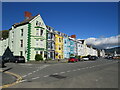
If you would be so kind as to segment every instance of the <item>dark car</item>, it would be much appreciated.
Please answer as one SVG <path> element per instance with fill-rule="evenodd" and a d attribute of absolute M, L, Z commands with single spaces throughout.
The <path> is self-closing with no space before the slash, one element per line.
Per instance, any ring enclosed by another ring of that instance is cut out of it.
<path fill-rule="evenodd" d="M 113 56 L 108 56 L 107 59 L 113 59 Z"/>
<path fill-rule="evenodd" d="M 74 57 L 70 57 L 68 60 L 68 62 L 77 62 L 78 60 L 78 59 Z"/>
<path fill-rule="evenodd" d="M 99 58 L 96 56 L 92 56 L 88 58 L 91 60 L 95 60 Z"/>
<path fill-rule="evenodd" d="M 24 56 L 14 56 L 14 62 L 17 63 L 25 63 L 25 59 Z"/>
<path fill-rule="evenodd" d="M 5 63 L 1 55 L 0 57 L 0 67 L 3 67 L 1 68 L 5 67 Z"/>
<path fill-rule="evenodd" d="M 9 62 L 13 62 L 14 61 L 14 57 L 9 57 L 5 56 L 7 57 L 3 57 L 3 59 L 5 63 Z"/>

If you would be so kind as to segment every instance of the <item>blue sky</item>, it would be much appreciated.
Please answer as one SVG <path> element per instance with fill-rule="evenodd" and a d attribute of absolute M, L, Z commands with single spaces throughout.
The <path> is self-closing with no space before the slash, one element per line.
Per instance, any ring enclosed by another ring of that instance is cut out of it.
<path fill-rule="evenodd" d="M 17 23 L 24 20 L 24 11 L 28 11 L 32 13 L 33 16 L 40 13 L 46 25 L 52 26 L 52 27 L 61 32 L 65 33 L 69 35 L 76 34 L 77 36 L 77 38 L 86 39 L 92 37 L 96 38 L 103 37 L 107 37 L 116 36 L 118 33 L 118 11 L 117 2 L 81 2 L 73 3 L 67 2 L 69 3 L 61 2 L 62 3 L 48 2 L 43 3 L 41 2 L 31 2 L 33 3 L 27 2 L 20 2 L 16 3 L 10 2 L 4 2 L 2 7 L 2 19 L 2 28 L 3 30 L 7 30 L 15 23 Z"/>

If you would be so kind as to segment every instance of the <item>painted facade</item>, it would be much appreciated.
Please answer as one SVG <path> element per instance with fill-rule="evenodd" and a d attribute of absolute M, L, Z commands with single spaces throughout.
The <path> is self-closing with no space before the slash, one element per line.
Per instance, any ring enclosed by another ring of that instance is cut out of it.
<path fill-rule="evenodd" d="M 56 59 L 60 59 L 69 58 L 72 53 L 75 57 L 75 55 L 84 56 L 90 55 L 97 56 L 98 56 L 98 54 L 97 49 L 93 48 L 92 46 L 86 45 L 86 41 L 84 40 L 76 39 L 76 35 L 73 35 L 69 36 L 58 31 L 55 31 L 54 28 L 50 27 L 51 26 L 46 26 L 40 15 L 39 13 L 38 15 L 34 16 L 27 17 L 25 20 L 19 23 L 14 24 L 10 30 L 9 33 L 9 38 L 5 40 L 0 41 L 1 48 L 0 55 L 2 55 L 7 47 L 8 45 L 10 49 L 13 52 L 14 56 L 24 56 L 27 63 L 27 61 L 30 61 L 35 60 L 35 55 L 37 54 L 41 54 L 44 60 L 47 58 L 48 59 L 52 59 L 52 60 Z M 103 53 L 104 55 L 104 52 Z"/>
<path fill-rule="evenodd" d="M 46 26 L 47 28 L 47 43 L 46 41 L 47 47 L 46 45 L 47 49 L 47 59 L 51 59 L 54 60 L 55 58 L 55 36 L 54 29 L 52 27 L 48 26 Z"/>
<path fill-rule="evenodd" d="M 75 50 L 76 46 L 75 48 L 75 42 L 74 38 L 69 37 L 70 43 L 70 56 L 71 54 L 75 55 Z"/>
<path fill-rule="evenodd" d="M 64 58 L 63 51 L 63 37 L 61 32 L 55 31 L 55 59 L 63 59 Z"/>
<path fill-rule="evenodd" d="M 44 55 L 46 51 L 46 28 L 47 30 L 46 26 L 43 21 L 40 15 L 40 14 L 37 15 L 24 20 L 23 22 L 18 23 L 14 24 L 9 32 L 9 46 L 11 50 L 15 56 L 24 56 L 26 60 L 26 62 L 28 61 L 35 60 L 35 55 L 37 54 L 41 54 L 43 58 L 44 59 L 45 59 L 45 55 Z"/>
<path fill-rule="evenodd" d="M 62 45 L 64 45 L 63 52 L 64 50 L 63 54 L 64 52 L 64 58 L 69 58 L 70 56 L 70 43 L 69 36 L 65 34 L 64 35 L 64 39 L 63 37 L 64 44 Z"/>

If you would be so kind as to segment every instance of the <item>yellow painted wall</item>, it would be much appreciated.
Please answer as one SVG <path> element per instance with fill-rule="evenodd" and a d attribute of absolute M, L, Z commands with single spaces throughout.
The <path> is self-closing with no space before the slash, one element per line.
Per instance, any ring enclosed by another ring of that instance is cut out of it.
<path fill-rule="evenodd" d="M 56 34 L 55 37 L 55 52 L 59 54 L 54 56 L 56 57 L 54 58 L 59 59 L 63 59 L 64 58 L 63 53 L 63 37 L 59 35 Z M 61 49 L 59 51 L 59 46 Z M 59 39 L 60 39 L 60 40 L 59 41 Z"/>

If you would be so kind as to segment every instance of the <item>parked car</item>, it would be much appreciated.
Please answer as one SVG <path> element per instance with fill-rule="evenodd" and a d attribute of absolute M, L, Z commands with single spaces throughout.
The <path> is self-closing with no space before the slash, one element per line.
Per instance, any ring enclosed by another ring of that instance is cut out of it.
<path fill-rule="evenodd" d="M 17 63 L 25 63 L 25 59 L 24 56 L 14 56 L 14 61 L 12 62 Z"/>
<path fill-rule="evenodd" d="M 108 56 L 106 57 L 104 58 L 106 59 L 113 59 L 113 56 Z"/>
<path fill-rule="evenodd" d="M 5 63 L 1 55 L 0 58 L 0 68 L 1 68 L 5 67 Z"/>
<path fill-rule="evenodd" d="M 89 60 L 89 56 L 86 56 L 82 57 L 82 59 L 86 61 Z"/>
<path fill-rule="evenodd" d="M 13 62 L 14 61 L 14 57 L 9 57 L 5 56 L 7 57 L 3 57 L 3 59 L 5 63 L 9 62 Z"/>
<path fill-rule="evenodd" d="M 68 60 L 68 62 L 77 62 L 79 60 L 74 57 L 70 57 Z"/>
<path fill-rule="evenodd" d="M 99 58 L 96 56 L 90 56 L 89 59 L 91 60 L 95 60 Z"/>

